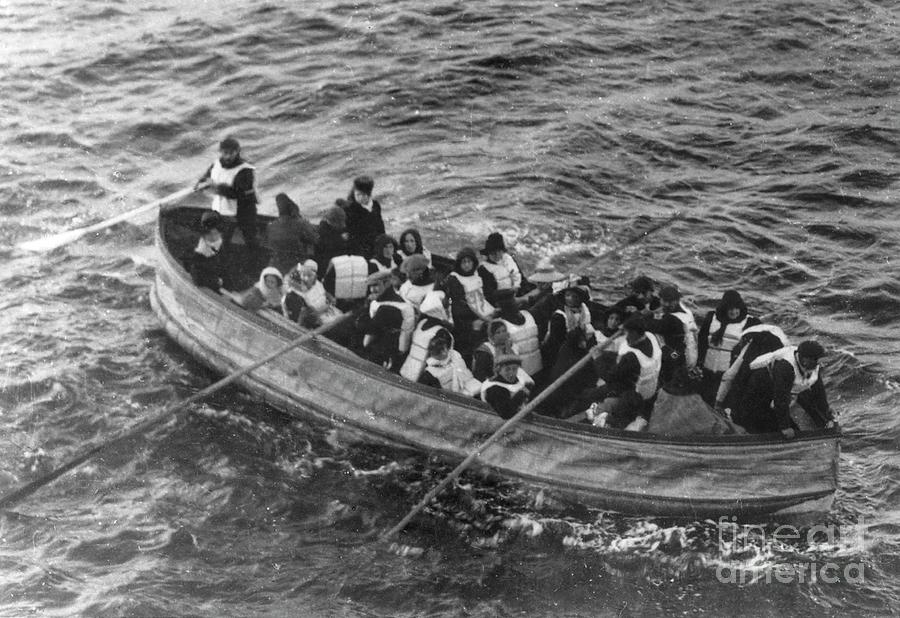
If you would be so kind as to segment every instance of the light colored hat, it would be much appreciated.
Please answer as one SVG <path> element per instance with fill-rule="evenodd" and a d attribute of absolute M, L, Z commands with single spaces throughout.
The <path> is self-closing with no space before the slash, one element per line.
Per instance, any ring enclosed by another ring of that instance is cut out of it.
<path fill-rule="evenodd" d="M 318 265 L 315 261 L 311 259 L 307 259 L 306 261 L 297 264 L 297 270 L 302 272 L 303 271 L 310 271 L 314 273 L 318 272 Z"/>
<path fill-rule="evenodd" d="M 557 271 L 550 261 L 551 260 L 545 258 L 538 262 L 532 275 L 528 277 L 529 281 L 536 283 L 550 283 L 562 280 L 566 278 L 566 275 Z"/>
<path fill-rule="evenodd" d="M 494 366 L 495 370 L 506 364 L 512 364 L 521 365 L 522 361 L 521 357 L 515 354 L 498 354 L 495 358 L 494 362 Z"/>
<path fill-rule="evenodd" d="M 390 281 L 392 278 L 392 271 L 376 271 L 368 276 L 366 281 L 367 285 L 371 285 L 383 281 Z"/>

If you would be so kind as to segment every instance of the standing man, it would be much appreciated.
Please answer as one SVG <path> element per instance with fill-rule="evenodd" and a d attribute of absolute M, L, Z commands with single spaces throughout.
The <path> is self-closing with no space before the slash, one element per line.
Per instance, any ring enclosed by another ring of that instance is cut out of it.
<path fill-rule="evenodd" d="M 209 188 L 213 191 L 212 209 L 220 214 L 230 226 L 225 235 L 225 242 L 230 242 L 234 229 L 233 222 L 240 229 L 246 246 L 255 249 L 258 245 L 256 225 L 257 207 L 258 201 L 255 188 L 255 168 L 241 158 L 240 145 L 236 139 L 228 137 L 219 143 L 219 156 L 195 185 L 195 188 Z"/>
<path fill-rule="evenodd" d="M 346 216 L 346 230 L 349 236 L 349 252 L 354 255 L 361 255 L 368 260 L 376 256 L 374 244 L 376 237 L 385 233 L 380 202 L 371 198 L 375 182 L 368 176 L 361 176 L 354 179 L 352 188 L 348 196 L 345 208 Z"/>

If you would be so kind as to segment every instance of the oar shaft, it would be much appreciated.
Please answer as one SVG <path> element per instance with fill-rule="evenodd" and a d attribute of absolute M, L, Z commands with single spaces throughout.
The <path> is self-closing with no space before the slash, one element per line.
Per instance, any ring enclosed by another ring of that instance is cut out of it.
<path fill-rule="evenodd" d="M 335 327 L 338 324 L 350 318 L 353 314 L 348 312 L 335 320 L 323 325 L 288 343 L 269 355 L 232 373 L 184 400 L 175 404 L 151 417 L 122 430 L 100 444 L 88 448 L 51 472 L 0 498 L 0 508 L 5 508 L 12 505 L 101 452 L 120 442 L 139 435 L 169 419 L 172 415 L 190 405 L 225 387 L 262 366 Z"/>
<path fill-rule="evenodd" d="M 439 494 L 476 460 L 480 454 L 496 442 L 551 395 L 556 390 L 565 383 L 593 359 L 588 352 L 563 374 L 542 391 L 538 396 L 502 425 L 486 440 L 477 447 L 440 483 L 425 495 L 415 507 L 395 526 L 382 536 L 382 540 L 388 540 L 403 529 L 407 524 Z M 601 350 L 606 348 L 612 343 L 614 336 L 601 345 Z"/>

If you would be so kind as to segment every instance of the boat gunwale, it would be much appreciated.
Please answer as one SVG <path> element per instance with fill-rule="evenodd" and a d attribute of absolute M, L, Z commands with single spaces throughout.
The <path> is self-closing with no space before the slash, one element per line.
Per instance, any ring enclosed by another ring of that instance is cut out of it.
<path fill-rule="evenodd" d="M 523 423 L 549 427 L 584 437 L 597 437 L 608 440 L 679 446 L 711 446 L 774 447 L 812 441 L 831 442 L 841 440 L 840 426 L 800 432 L 790 440 L 779 433 L 722 435 L 697 435 L 675 436 L 597 427 L 584 423 L 575 423 L 567 420 L 532 414 Z M 464 407 L 486 414 L 495 414 L 485 403 L 454 393 L 445 393 L 436 388 L 414 383 L 369 362 L 327 338 L 318 338 L 300 345 L 310 353 L 321 356 L 324 351 L 328 356 L 327 360 L 364 374 L 368 377 L 446 403 Z M 210 289 L 197 287 L 182 263 L 171 251 L 165 240 L 164 227 L 167 215 L 174 211 L 208 210 L 204 208 L 180 206 L 161 211 L 157 221 L 155 240 L 160 255 L 170 265 L 168 270 L 197 292 L 205 295 L 226 310 L 286 340 L 310 332 L 298 325 L 296 331 L 248 310 Z"/>

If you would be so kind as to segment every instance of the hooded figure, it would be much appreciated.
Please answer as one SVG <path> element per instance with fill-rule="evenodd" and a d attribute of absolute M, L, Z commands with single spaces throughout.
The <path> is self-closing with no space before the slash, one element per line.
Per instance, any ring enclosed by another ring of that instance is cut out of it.
<path fill-rule="evenodd" d="M 759 324 L 759 320 L 748 315 L 747 307 L 740 294 L 735 290 L 727 290 L 723 295 L 715 310 L 708 312 L 698 333 L 697 364 L 703 371 L 703 377 L 700 388 L 701 395 L 708 404 L 713 405 L 721 377 L 731 364 L 731 352 L 738 342 L 746 328 Z"/>
<path fill-rule="evenodd" d="M 452 338 L 439 335 L 432 338 L 429 343 L 427 356 L 424 370 L 421 374 L 418 381 L 423 384 L 437 388 L 466 395 L 472 397 L 480 395 L 482 383 L 474 377 L 457 350 L 452 349 Z"/>
<path fill-rule="evenodd" d="M 466 246 L 458 252 L 453 270 L 444 281 L 444 285 L 451 302 L 451 308 L 455 329 L 454 333 L 458 350 L 466 357 L 470 357 L 474 349 L 479 344 L 483 323 L 493 318 L 496 312 L 493 306 L 486 300 L 481 277 L 477 273 L 478 261 L 475 249 Z"/>
<path fill-rule="evenodd" d="M 276 267 L 281 273 L 286 273 L 296 264 L 314 257 L 318 238 L 318 233 L 311 223 L 301 216 L 298 205 L 294 202 L 284 193 L 279 193 L 275 199 L 279 214 L 278 219 L 268 224 L 266 235 L 266 245 L 271 251 L 270 265 Z"/>
<path fill-rule="evenodd" d="M 231 299 L 249 311 L 257 311 L 264 308 L 275 309 L 281 312 L 284 294 L 283 277 L 278 269 L 270 266 L 263 269 L 257 282 L 250 288 L 242 293 L 233 295 Z"/>
<path fill-rule="evenodd" d="M 369 261 L 369 273 L 383 270 L 390 271 L 399 266 L 400 262 L 396 255 L 397 244 L 393 237 L 387 234 L 379 234 L 373 241 L 373 245 L 374 254 Z"/>
<path fill-rule="evenodd" d="M 346 215 L 342 206 L 336 205 L 327 210 L 319 224 L 318 231 L 318 238 L 315 248 L 315 262 L 321 266 L 319 277 L 321 279 L 327 266 L 334 257 L 348 254 L 346 226 Z"/>

